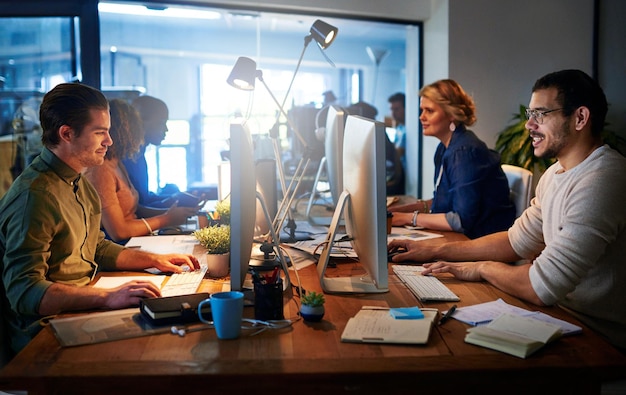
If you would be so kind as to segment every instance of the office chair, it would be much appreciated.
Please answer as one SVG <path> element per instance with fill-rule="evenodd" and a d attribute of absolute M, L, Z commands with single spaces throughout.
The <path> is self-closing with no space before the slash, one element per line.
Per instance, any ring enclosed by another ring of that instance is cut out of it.
<path fill-rule="evenodd" d="M 502 164 L 502 168 L 507 178 L 509 186 L 511 199 L 516 208 L 516 218 L 520 216 L 523 211 L 530 205 L 532 194 L 533 173 L 530 171 L 521 167 L 506 164 Z"/>

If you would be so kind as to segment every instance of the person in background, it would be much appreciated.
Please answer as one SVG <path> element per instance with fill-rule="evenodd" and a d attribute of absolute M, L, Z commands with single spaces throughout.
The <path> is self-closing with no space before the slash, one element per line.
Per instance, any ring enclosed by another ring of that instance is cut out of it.
<path fill-rule="evenodd" d="M 556 158 L 557 162 L 546 170 L 537 185 L 535 199 L 510 229 L 474 240 L 433 246 L 398 241 L 390 243 L 389 249 L 406 248 L 405 252 L 393 258 L 395 262 L 407 260 L 425 262 L 440 261 L 424 265 L 426 274 L 452 273 L 457 278 L 469 281 L 485 281 L 510 294 L 537 305 L 558 305 L 568 310 L 587 325 L 604 335 L 612 344 L 626 352 L 626 264 L 626 205 L 622 202 L 626 192 L 626 158 L 603 143 L 601 135 L 608 106 L 603 90 L 596 81 L 580 70 L 562 70 L 543 76 L 534 83 L 528 109 L 526 127 L 529 131 L 535 155 L 539 157 Z M 529 263 L 518 265 L 507 264 L 522 259 L 531 259 Z"/>
<path fill-rule="evenodd" d="M 143 141 L 141 133 L 136 132 L 142 127 L 138 112 L 124 100 L 115 99 L 110 101 L 111 127 L 109 133 L 114 144 L 108 148 L 103 166 L 95 166 L 86 170 L 85 176 L 92 184 L 100 196 L 102 212 L 102 227 L 109 238 L 120 243 L 124 243 L 131 237 L 151 234 L 159 229 L 184 224 L 188 217 L 195 215 L 199 208 L 195 207 L 178 207 L 176 201 L 167 209 L 153 208 L 140 205 L 137 191 L 130 180 L 122 159 L 132 158 L 138 152 Z"/>
<path fill-rule="evenodd" d="M 393 126 L 396 131 L 395 137 L 393 142 L 404 169 L 406 169 L 406 160 L 405 156 L 406 150 L 406 136 L 405 113 L 405 103 L 406 101 L 404 93 L 399 92 L 390 96 L 388 99 L 390 106 L 391 115 L 393 119 Z"/>
<path fill-rule="evenodd" d="M 489 149 L 472 131 L 465 128 L 474 124 L 476 120 L 474 101 L 455 80 L 445 79 L 423 87 L 420 91 L 420 117 L 424 135 L 438 138 L 440 142 L 435 153 L 435 189 L 433 198 L 429 201 L 419 200 L 415 203 L 390 207 L 389 211 L 393 212 L 393 226 L 411 225 L 435 230 L 452 231 L 463 233 L 471 239 L 507 229 L 513 222 L 515 217 L 515 208 L 510 198 L 510 192 L 507 179 L 501 167 L 499 153 Z"/>
<path fill-rule="evenodd" d="M 96 288 L 89 285 L 99 271 L 117 270 L 136 271 L 152 268 L 165 272 L 181 272 L 183 264 L 197 270 L 200 265 L 194 256 L 183 254 L 157 254 L 126 248 L 106 239 L 100 230 L 101 218 L 100 201 L 94 188 L 82 175 L 87 168 L 102 165 L 107 151 L 113 142 L 109 134 L 110 120 L 108 101 L 100 91 L 79 83 L 64 83 L 56 86 L 45 95 L 40 107 L 43 150 L 15 181 L 0 202 L 0 300 L 2 311 L 1 321 L 4 333 L 1 341 L 8 343 L 11 352 L 18 353 L 43 327 L 38 321 L 62 312 L 92 309 L 119 309 L 138 305 L 141 299 L 161 296 L 159 289 L 150 281 L 131 281 L 113 289 Z M 3 347 L 3 353 L 9 350 Z"/>
<path fill-rule="evenodd" d="M 152 207 L 170 207 L 175 201 L 174 195 L 180 190 L 174 185 L 167 185 L 167 193 L 157 194 L 149 190 L 148 173 L 148 168 L 145 155 L 147 145 L 151 144 L 156 146 L 160 145 L 165 138 L 168 130 L 167 126 L 167 122 L 169 118 L 169 110 L 165 102 L 152 96 L 144 95 L 136 98 L 132 103 L 133 107 L 138 111 L 142 122 L 142 130 L 136 130 L 134 132 L 143 134 L 144 143 L 140 147 L 138 154 L 132 157 L 121 159 L 127 171 L 128 176 L 132 184 L 139 194 L 139 204 Z"/>
<path fill-rule="evenodd" d="M 404 171 L 399 157 L 393 144 L 386 133 L 385 134 L 386 175 L 386 193 L 388 196 L 395 195 L 401 195 L 405 193 Z M 378 110 L 373 106 L 368 103 L 360 101 L 346 108 L 347 113 L 353 115 L 359 115 L 370 119 L 375 120 L 378 113 Z"/>

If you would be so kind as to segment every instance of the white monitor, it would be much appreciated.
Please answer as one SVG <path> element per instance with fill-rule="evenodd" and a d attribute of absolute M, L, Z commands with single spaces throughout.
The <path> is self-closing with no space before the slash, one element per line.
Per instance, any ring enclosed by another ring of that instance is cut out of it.
<path fill-rule="evenodd" d="M 343 165 L 342 161 L 343 155 L 344 129 L 344 125 L 345 113 L 343 109 L 332 104 L 328 109 L 325 131 L 325 149 L 326 167 L 328 180 L 333 203 L 336 206 L 340 195 L 343 190 Z"/>
<path fill-rule="evenodd" d="M 248 271 L 254 237 L 256 213 L 256 185 L 255 166 L 250 132 L 245 124 L 232 122 L 230 128 L 230 164 L 231 174 L 230 178 L 231 230 L 230 267 L 231 290 L 241 291 Z"/>
<path fill-rule="evenodd" d="M 380 293 L 388 291 L 386 212 L 385 131 L 385 124 L 366 118 L 351 115 L 347 117 L 344 134 L 343 155 L 343 190 L 338 201 L 320 259 L 317 266 L 322 289 L 328 293 Z M 346 277 L 326 277 L 325 273 L 340 220 L 344 216 L 347 236 L 351 238 L 351 242 L 361 264 L 366 271 L 365 275 Z"/>

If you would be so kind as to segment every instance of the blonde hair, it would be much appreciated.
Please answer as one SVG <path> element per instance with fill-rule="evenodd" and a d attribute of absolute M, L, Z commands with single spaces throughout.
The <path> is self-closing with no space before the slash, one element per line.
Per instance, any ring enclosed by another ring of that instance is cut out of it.
<path fill-rule="evenodd" d="M 457 121 L 467 126 L 471 126 L 476 122 L 475 105 L 473 100 L 456 81 L 449 79 L 442 79 L 423 87 L 419 92 L 419 96 L 427 98 L 440 105 L 446 113 Z"/>

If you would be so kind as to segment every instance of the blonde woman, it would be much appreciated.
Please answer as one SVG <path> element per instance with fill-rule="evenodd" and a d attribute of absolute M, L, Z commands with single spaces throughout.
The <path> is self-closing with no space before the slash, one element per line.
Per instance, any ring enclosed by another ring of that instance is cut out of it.
<path fill-rule="evenodd" d="M 394 212 L 393 221 L 394 226 L 412 225 L 430 229 L 463 233 L 470 238 L 474 238 L 504 230 L 512 225 L 515 215 L 515 208 L 509 197 L 509 189 L 506 177 L 502 170 L 498 153 L 489 149 L 468 127 L 474 124 L 476 120 L 474 102 L 458 83 L 449 79 L 437 81 L 420 89 L 420 118 L 425 136 L 432 136 L 440 140 L 435 155 L 435 190 L 432 200 L 419 200 L 414 204 L 390 207 L 390 211 Z"/>

